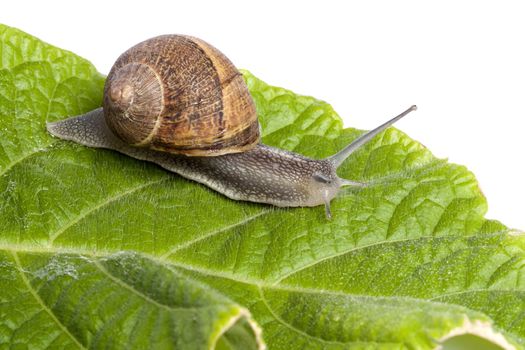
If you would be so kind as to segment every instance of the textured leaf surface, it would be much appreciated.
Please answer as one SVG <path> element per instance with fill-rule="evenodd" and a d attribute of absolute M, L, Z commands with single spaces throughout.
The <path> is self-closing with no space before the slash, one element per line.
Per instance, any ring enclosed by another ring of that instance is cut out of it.
<path fill-rule="evenodd" d="M 100 105 L 103 79 L 88 62 L 68 52 L 53 47 L 12 28 L 0 27 L 0 342 L 0 348 L 23 345 L 32 348 L 192 348 L 247 349 L 261 346 L 259 327 L 270 349 L 364 349 L 431 349 L 439 345 L 441 339 L 467 331 L 493 340 L 502 346 L 523 348 L 525 332 L 525 280 L 523 272 L 524 243 L 520 234 L 484 217 L 487 207 L 474 176 L 463 167 L 434 158 L 428 150 L 396 129 L 387 130 L 350 158 L 340 170 L 340 176 L 371 184 L 363 189 L 346 191 L 333 201 L 333 221 L 326 221 L 323 208 L 280 209 L 269 206 L 232 201 L 204 187 L 166 172 L 152 164 L 137 161 L 111 151 L 91 149 L 50 137 L 45 131 L 44 123 L 84 112 Z M 261 120 L 264 142 L 319 158 L 335 152 L 360 134 L 356 129 L 342 129 L 341 120 L 327 103 L 267 85 L 244 71 Z"/>

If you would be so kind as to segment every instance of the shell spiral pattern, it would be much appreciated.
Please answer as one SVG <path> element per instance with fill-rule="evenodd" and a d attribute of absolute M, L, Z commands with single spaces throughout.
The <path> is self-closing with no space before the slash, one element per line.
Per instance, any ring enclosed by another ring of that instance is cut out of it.
<path fill-rule="evenodd" d="M 222 154 L 243 152 L 254 147 L 260 140 L 258 122 L 254 103 L 245 84 L 241 74 L 229 60 L 219 50 L 199 39 L 187 36 L 175 35 L 164 35 L 141 42 L 125 52 L 117 59 L 108 76 L 105 87 L 104 107 L 105 119 L 110 129 L 121 139 L 131 145 L 150 148 L 156 150 L 193 156 L 217 156 Z"/>

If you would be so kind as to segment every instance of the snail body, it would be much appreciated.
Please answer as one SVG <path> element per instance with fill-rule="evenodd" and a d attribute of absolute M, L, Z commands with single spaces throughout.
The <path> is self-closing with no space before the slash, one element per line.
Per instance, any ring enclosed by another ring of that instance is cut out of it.
<path fill-rule="evenodd" d="M 135 158 L 155 163 L 186 178 L 199 182 L 233 199 L 270 204 L 282 207 L 314 206 L 325 205 L 327 217 L 331 217 L 330 202 L 337 194 L 342 186 L 363 184 L 337 177 L 336 169 L 349 155 L 376 135 L 416 108 L 414 105 L 401 114 L 360 137 L 335 155 L 324 159 L 316 160 L 294 153 L 261 144 L 254 104 L 240 74 L 230 61 L 216 49 L 199 39 L 175 35 L 165 35 L 142 42 L 121 55 L 110 72 L 104 90 L 104 106 L 86 114 L 47 124 L 48 131 L 54 136 L 92 147 L 111 149 Z"/>

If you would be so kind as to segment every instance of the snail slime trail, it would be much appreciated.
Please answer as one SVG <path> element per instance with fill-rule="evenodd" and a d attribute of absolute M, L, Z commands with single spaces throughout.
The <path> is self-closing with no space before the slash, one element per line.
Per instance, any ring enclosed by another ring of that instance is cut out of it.
<path fill-rule="evenodd" d="M 416 109 L 415 105 L 376 128 L 364 134 L 336 154 L 324 159 L 316 160 L 291 152 L 261 144 L 255 106 L 240 72 L 220 51 L 200 39 L 178 35 L 163 35 L 139 43 L 122 54 L 112 68 L 105 83 L 103 106 L 85 114 L 47 124 L 48 131 L 54 136 L 91 147 L 115 150 L 134 158 L 152 162 L 168 170 L 205 185 L 232 199 L 270 204 L 282 207 L 308 207 L 324 205 L 327 218 L 331 218 L 330 203 L 342 186 L 360 186 L 364 184 L 337 177 L 336 170 L 351 154 L 388 127 Z"/>

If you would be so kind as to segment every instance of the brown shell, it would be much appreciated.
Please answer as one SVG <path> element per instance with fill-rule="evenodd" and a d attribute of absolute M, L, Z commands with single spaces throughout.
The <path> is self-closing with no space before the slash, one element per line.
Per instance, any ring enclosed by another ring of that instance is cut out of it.
<path fill-rule="evenodd" d="M 216 48 L 197 38 L 177 35 L 163 35 L 145 41 L 134 46 L 120 56 L 109 73 L 104 90 L 104 110 L 106 121 L 111 130 L 124 141 L 135 146 L 147 147 L 157 150 L 194 156 L 213 156 L 244 151 L 254 147 L 260 140 L 258 122 L 254 103 L 241 74 L 230 61 Z"/>

